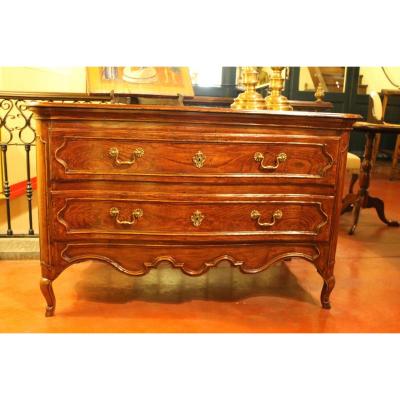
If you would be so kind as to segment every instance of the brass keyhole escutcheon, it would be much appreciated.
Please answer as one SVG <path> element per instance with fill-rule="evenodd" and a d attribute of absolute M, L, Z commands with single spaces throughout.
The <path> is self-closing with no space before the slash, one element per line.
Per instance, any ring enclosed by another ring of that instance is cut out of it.
<path fill-rule="evenodd" d="M 198 168 L 202 168 L 205 162 L 206 158 L 204 154 L 199 150 L 192 158 L 193 164 Z"/>
<path fill-rule="evenodd" d="M 197 210 L 192 214 L 191 219 L 193 226 L 198 227 L 200 226 L 204 218 L 204 216 L 201 211 Z"/>

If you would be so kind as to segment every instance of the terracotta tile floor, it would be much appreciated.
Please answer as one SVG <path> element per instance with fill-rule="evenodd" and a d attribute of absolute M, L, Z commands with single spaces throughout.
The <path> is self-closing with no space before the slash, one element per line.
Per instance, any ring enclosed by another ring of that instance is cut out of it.
<path fill-rule="evenodd" d="M 146 276 L 137 278 L 128 277 L 101 263 L 89 262 L 75 265 L 64 272 L 53 284 L 58 301 L 55 318 L 44 318 L 44 302 L 38 287 L 40 269 L 38 261 L 0 261 L 0 332 L 400 332 L 400 229 L 387 227 L 378 220 L 373 210 L 362 210 L 359 226 L 354 237 L 346 235 L 352 218 L 350 214 L 342 216 L 335 271 L 337 284 L 331 296 L 333 309 L 329 310 L 320 309 L 319 298 L 322 281 L 311 264 L 301 260 L 296 260 L 276 266 L 258 275 L 245 275 L 227 266 L 222 266 L 201 277 L 193 278 L 184 275 L 179 271 L 168 268 L 153 271 Z M 400 219 L 400 181 L 390 181 L 382 177 L 378 168 L 371 186 L 371 195 L 378 195 L 385 200 L 388 219 Z"/>

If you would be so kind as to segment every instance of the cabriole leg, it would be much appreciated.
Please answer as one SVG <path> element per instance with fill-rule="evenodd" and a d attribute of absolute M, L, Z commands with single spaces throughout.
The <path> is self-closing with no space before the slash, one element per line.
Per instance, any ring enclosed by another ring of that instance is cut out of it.
<path fill-rule="evenodd" d="M 45 316 L 48 317 L 54 316 L 55 307 L 56 305 L 56 301 L 54 293 L 52 286 L 52 281 L 46 278 L 42 277 L 40 281 L 40 288 L 43 295 L 47 303 L 46 311 Z"/>
<path fill-rule="evenodd" d="M 320 298 L 322 307 L 325 309 L 330 309 L 331 307 L 330 301 L 329 298 L 332 291 L 335 285 L 335 278 L 333 275 L 326 279 L 324 277 L 324 282 Z"/>
<path fill-rule="evenodd" d="M 331 309 L 330 299 L 330 295 L 335 285 L 335 278 L 333 273 L 334 269 L 334 261 L 329 261 L 329 254 L 324 251 L 318 259 L 315 264 L 317 271 L 324 281 L 320 296 L 320 300 L 321 302 L 322 308 L 327 309 Z"/>

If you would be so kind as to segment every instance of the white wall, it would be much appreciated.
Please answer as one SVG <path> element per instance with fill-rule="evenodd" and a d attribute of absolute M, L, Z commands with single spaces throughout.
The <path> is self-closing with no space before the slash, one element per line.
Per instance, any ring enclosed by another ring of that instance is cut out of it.
<path fill-rule="evenodd" d="M 383 89 L 397 89 L 396 86 L 393 86 L 386 77 L 381 67 L 360 67 L 360 75 L 363 75 L 362 83 L 368 85 L 367 90 L 368 95 L 372 91 L 379 91 Z M 393 82 L 400 86 L 400 67 L 390 66 L 392 67 L 385 67 L 385 70 Z"/>
<path fill-rule="evenodd" d="M 0 91 L 13 91 L 36 92 L 67 92 L 86 93 L 86 67 L 57 68 L 37 67 L 0 67 Z"/>

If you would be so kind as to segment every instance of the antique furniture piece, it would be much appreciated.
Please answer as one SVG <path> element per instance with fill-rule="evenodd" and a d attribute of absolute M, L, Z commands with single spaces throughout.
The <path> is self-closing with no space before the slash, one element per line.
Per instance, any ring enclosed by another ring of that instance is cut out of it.
<path fill-rule="evenodd" d="M 370 196 L 368 191 L 370 180 L 370 174 L 374 161 L 374 149 L 376 145 L 377 136 L 383 134 L 400 134 L 400 124 L 390 124 L 383 122 L 383 106 L 379 94 L 371 91 L 368 114 L 368 122 L 356 122 L 353 127 L 355 132 L 359 132 L 366 133 L 366 141 L 363 160 L 360 170 L 360 187 L 358 193 L 353 193 L 352 189 L 356 180 L 353 174 L 349 192 L 343 200 L 342 211 L 343 212 L 353 209 L 353 223 L 349 231 L 350 236 L 354 233 L 358 223 L 361 208 L 375 208 L 378 216 L 384 223 L 391 227 L 399 227 L 399 222 L 388 220 L 385 215 L 384 208 L 384 202 L 378 198 Z"/>
<path fill-rule="evenodd" d="M 381 92 L 382 98 L 383 98 L 381 106 L 377 106 L 380 112 L 377 116 L 375 114 L 377 120 L 373 122 L 381 123 L 385 123 L 384 121 L 386 113 L 387 105 L 390 97 L 400 97 L 400 90 L 393 90 L 383 89 Z M 399 156 L 400 158 L 400 136 L 399 133 L 396 137 L 395 145 L 391 156 L 392 158 L 392 165 L 390 175 L 390 179 L 394 179 L 396 172 Z M 376 161 L 377 155 L 379 151 L 381 139 L 381 133 L 376 133 L 375 140 L 373 148 L 372 160 L 373 166 Z M 376 103 L 380 103 L 380 97 L 376 94 L 377 97 L 374 103 L 374 106 Z"/>
<path fill-rule="evenodd" d="M 377 133 L 397 135 L 400 134 L 400 125 L 384 124 L 377 124 L 365 122 L 355 122 L 353 129 L 357 132 L 361 132 L 366 134 L 366 141 L 363 160 L 361 164 L 359 187 L 359 191 L 355 194 L 351 192 L 347 194 L 343 201 L 343 210 L 345 211 L 348 206 L 352 204 L 354 205 L 353 212 L 353 224 L 349 231 L 350 236 L 354 233 L 358 223 L 361 208 L 375 208 L 379 219 L 390 227 L 398 227 L 400 226 L 399 222 L 387 219 L 385 215 L 384 206 L 384 202 L 379 198 L 370 196 L 368 190 L 370 183 L 370 173 L 372 166 L 372 156 L 375 137 Z"/>
<path fill-rule="evenodd" d="M 39 103 L 30 105 L 38 122 L 38 177 L 42 276 L 40 286 L 47 303 L 46 316 L 52 316 L 56 307 L 52 283 L 70 264 L 92 259 L 100 260 L 129 275 L 143 275 L 164 261 L 192 276 L 200 275 L 224 260 L 246 273 L 257 273 L 280 261 L 298 256 L 312 263 L 323 279 L 321 302 L 323 308 L 330 308 L 329 297 L 335 282 L 333 273 L 349 135 L 353 123 L 358 119 L 357 115 L 301 112 L 249 111 L 214 108 L 102 104 L 98 105 Z"/>

